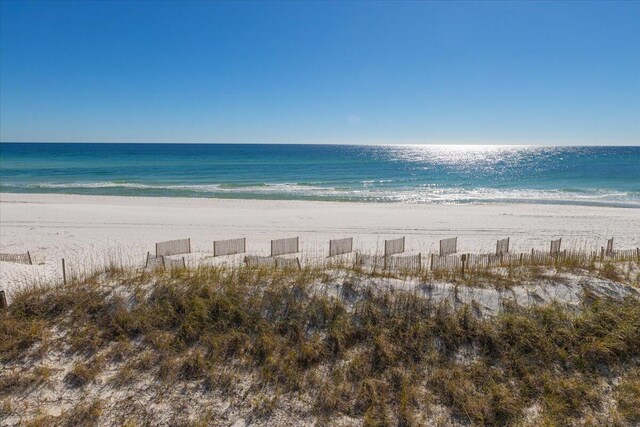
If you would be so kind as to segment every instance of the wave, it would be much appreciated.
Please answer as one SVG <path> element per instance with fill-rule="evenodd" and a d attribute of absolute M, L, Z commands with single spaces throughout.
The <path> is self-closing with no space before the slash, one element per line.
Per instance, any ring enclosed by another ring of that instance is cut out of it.
<path fill-rule="evenodd" d="M 8 187 L 22 187 L 31 188 L 54 189 L 89 189 L 93 188 L 97 189 L 102 188 L 135 188 L 139 189 L 150 188 L 154 188 L 155 186 L 146 184 L 130 183 L 112 181 L 110 182 L 77 183 L 60 183 L 56 184 L 52 183 L 42 183 L 21 185 L 2 185 Z"/>
<path fill-rule="evenodd" d="M 156 184 L 110 181 L 98 182 L 9 184 L 3 183 L 0 187 L 0 191 L 17 192 L 47 192 L 64 193 L 177 197 L 251 198 L 319 200 L 375 202 L 394 202 L 416 204 L 525 203 L 553 203 L 585 205 L 619 206 L 640 208 L 640 192 L 611 190 L 607 189 L 527 189 L 465 188 L 432 184 L 421 184 L 417 186 L 389 187 L 374 184 L 383 182 L 382 180 L 342 186 L 336 186 L 318 183 L 245 183 L 183 184 Z"/>
<path fill-rule="evenodd" d="M 305 184 L 281 183 L 249 183 L 245 184 L 229 183 L 203 184 L 153 184 L 131 183 L 112 181 L 105 182 L 77 183 L 40 183 L 20 185 L 12 184 L 2 184 L 1 188 L 53 189 L 115 189 L 119 188 L 124 189 L 147 190 L 179 190 L 199 192 L 253 192 L 258 191 L 273 192 L 284 191 L 282 192 L 313 190 L 325 190 L 329 187 L 324 187 Z"/>

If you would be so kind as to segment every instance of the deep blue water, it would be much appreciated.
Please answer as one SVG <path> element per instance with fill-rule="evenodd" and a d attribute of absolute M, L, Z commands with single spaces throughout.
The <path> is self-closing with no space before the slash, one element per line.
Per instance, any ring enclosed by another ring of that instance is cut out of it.
<path fill-rule="evenodd" d="M 25 144 L 1 143 L 0 148 L 0 192 L 187 197 L 403 202 L 408 203 L 473 203 L 510 202 L 559 203 L 640 207 L 640 147 L 542 147 L 520 146 L 383 146 L 195 144 Z"/>

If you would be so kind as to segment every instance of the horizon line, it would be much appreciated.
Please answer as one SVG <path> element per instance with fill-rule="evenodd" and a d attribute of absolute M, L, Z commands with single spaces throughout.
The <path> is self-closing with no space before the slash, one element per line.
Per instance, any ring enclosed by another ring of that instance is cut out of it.
<path fill-rule="evenodd" d="M 640 147 L 640 142 L 636 143 L 622 144 L 618 143 L 614 144 L 570 143 L 525 143 L 521 142 L 505 143 L 471 143 L 467 142 L 455 143 L 452 142 L 448 143 L 438 142 L 430 143 L 400 142 L 396 143 L 390 142 L 370 142 L 356 143 L 352 142 L 346 143 L 341 142 L 333 143 L 309 142 L 180 142 L 158 141 L 149 142 L 147 141 L 0 141 L 0 144 L 115 144 L 148 145 L 299 145 L 322 146 L 332 145 L 339 146 L 445 146 L 502 146 L 557 147 L 565 146 L 570 147 Z"/>

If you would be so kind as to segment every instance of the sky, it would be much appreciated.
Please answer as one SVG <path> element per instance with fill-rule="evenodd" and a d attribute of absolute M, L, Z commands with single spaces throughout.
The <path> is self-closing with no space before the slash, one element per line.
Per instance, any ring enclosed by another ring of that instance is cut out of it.
<path fill-rule="evenodd" d="M 144 142 L 418 144 L 523 144 L 640 145 L 640 1 L 614 2 L 308 2 L 32 1 L 0 0 L 0 142 Z"/>

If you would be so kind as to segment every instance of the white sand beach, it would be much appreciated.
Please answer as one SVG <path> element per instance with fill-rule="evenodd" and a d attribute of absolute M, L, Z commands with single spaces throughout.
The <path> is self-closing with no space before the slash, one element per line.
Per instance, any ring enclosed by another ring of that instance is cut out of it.
<path fill-rule="evenodd" d="M 246 236 L 248 253 L 268 256 L 270 238 L 300 236 L 301 258 L 305 260 L 327 256 L 328 239 L 353 236 L 355 249 L 371 253 L 381 252 L 386 238 L 405 236 L 407 252 L 437 252 L 439 239 L 458 235 L 458 252 L 492 252 L 497 238 L 511 237 L 511 251 L 548 248 L 550 239 L 563 237 L 563 249 L 595 249 L 605 244 L 605 239 L 613 236 L 617 248 L 635 248 L 640 246 L 640 215 L 638 210 L 626 208 L 520 204 L 454 205 L 424 205 L 291 201 L 202 199 L 194 198 L 162 198 L 1 193 L 0 198 L 0 253 L 31 252 L 34 266 L 4 262 L 0 262 L 0 288 L 10 291 L 35 279 L 46 281 L 59 279 L 61 275 L 60 259 L 64 257 L 69 268 L 88 268 L 111 261 L 134 266 L 143 264 L 147 251 L 154 252 L 154 242 L 190 237 L 194 253 L 188 257 L 188 263 L 210 258 L 213 240 Z"/>

